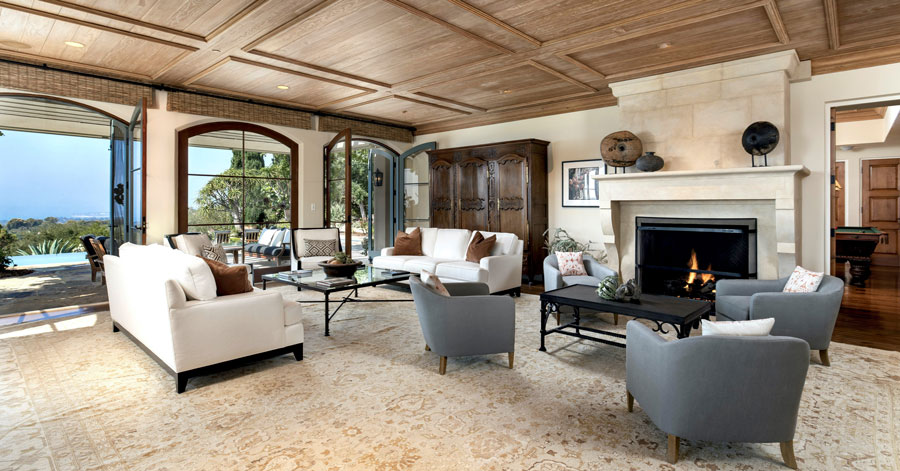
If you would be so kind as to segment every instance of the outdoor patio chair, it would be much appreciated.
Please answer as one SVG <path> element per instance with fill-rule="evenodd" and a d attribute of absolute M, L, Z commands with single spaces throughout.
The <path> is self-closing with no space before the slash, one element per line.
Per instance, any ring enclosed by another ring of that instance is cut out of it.
<path fill-rule="evenodd" d="M 92 241 L 96 239 L 98 243 L 103 244 L 102 238 L 96 238 L 92 233 L 79 238 L 81 241 L 86 253 L 86 258 L 89 262 L 91 270 L 91 276 L 92 282 L 96 282 L 96 276 L 99 272 L 101 276 L 101 285 L 106 285 L 106 280 L 103 263 L 102 259 L 98 255 L 92 243 Z"/>

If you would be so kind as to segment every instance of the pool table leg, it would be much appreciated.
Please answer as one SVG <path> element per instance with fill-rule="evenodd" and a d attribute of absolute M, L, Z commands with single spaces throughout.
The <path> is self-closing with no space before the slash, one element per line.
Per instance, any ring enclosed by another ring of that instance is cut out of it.
<path fill-rule="evenodd" d="M 850 260 L 850 268 L 849 272 L 851 276 L 850 284 L 861 287 L 865 287 L 865 283 L 871 274 L 870 267 L 870 262 Z"/>

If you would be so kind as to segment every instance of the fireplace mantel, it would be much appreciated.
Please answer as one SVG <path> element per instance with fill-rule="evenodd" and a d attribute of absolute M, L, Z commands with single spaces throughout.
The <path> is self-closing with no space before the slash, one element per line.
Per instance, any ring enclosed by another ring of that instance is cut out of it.
<path fill-rule="evenodd" d="M 772 234 L 762 234 L 763 240 L 774 240 L 773 250 L 768 251 L 762 246 L 759 252 L 760 264 L 774 267 L 772 275 L 787 276 L 799 262 L 801 239 L 800 214 L 801 179 L 809 174 L 809 169 L 801 165 L 676 171 L 593 176 L 599 184 L 598 190 L 602 241 L 609 256 L 609 264 L 625 276 L 633 274 L 634 256 L 633 234 L 622 234 L 623 226 L 633 227 L 633 221 L 620 221 L 623 205 L 659 202 L 669 204 L 676 203 L 683 210 L 696 206 L 698 210 L 711 211 L 710 203 L 733 204 L 743 202 L 763 203 L 774 212 Z M 730 213 L 727 207 L 718 207 L 713 217 L 741 217 Z M 667 214 L 637 214 L 648 216 L 663 216 Z"/>

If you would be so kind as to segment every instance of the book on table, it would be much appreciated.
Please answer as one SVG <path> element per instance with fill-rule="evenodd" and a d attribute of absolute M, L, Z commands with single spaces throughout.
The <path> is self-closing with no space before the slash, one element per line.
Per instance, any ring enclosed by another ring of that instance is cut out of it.
<path fill-rule="evenodd" d="M 296 270 L 292 271 L 280 272 L 275 275 L 281 279 L 293 281 L 298 281 L 304 277 L 311 276 L 313 272 L 312 270 Z"/>
<path fill-rule="evenodd" d="M 337 287 L 350 285 L 356 283 L 356 279 L 334 277 L 330 277 L 324 279 L 317 282 L 317 285 L 323 287 Z"/>

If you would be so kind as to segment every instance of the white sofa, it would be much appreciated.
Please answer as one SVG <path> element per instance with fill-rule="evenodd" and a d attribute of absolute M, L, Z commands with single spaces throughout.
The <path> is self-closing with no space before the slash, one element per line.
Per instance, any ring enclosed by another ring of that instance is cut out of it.
<path fill-rule="evenodd" d="M 507 293 L 520 295 L 523 258 L 523 242 L 513 233 L 497 233 L 481 231 L 486 238 L 496 234 L 497 240 L 489 256 L 481 259 L 479 263 L 465 261 L 466 250 L 475 232 L 463 229 L 420 228 L 422 240 L 422 256 L 393 255 L 393 247 L 383 248 L 380 256 L 374 257 L 372 265 L 379 268 L 402 270 L 418 274 L 424 269 L 436 274 L 443 282 L 478 282 L 487 284 L 491 294 Z M 406 233 L 410 232 L 416 228 L 407 228 Z"/>
<path fill-rule="evenodd" d="M 304 332 L 299 304 L 282 298 L 279 292 L 255 290 L 247 293 L 216 297 L 214 278 L 210 289 L 211 271 L 203 272 L 197 258 L 161 245 L 143 246 L 124 244 L 119 251 L 119 256 L 108 255 L 103 259 L 107 269 L 108 295 L 114 331 L 122 330 L 176 379 L 176 392 L 184 392 L 189 378 L 210 373 L 230 366 L 235 360 L 246 361 L 292 353 L 298 361 L 302 359 Z"/>

